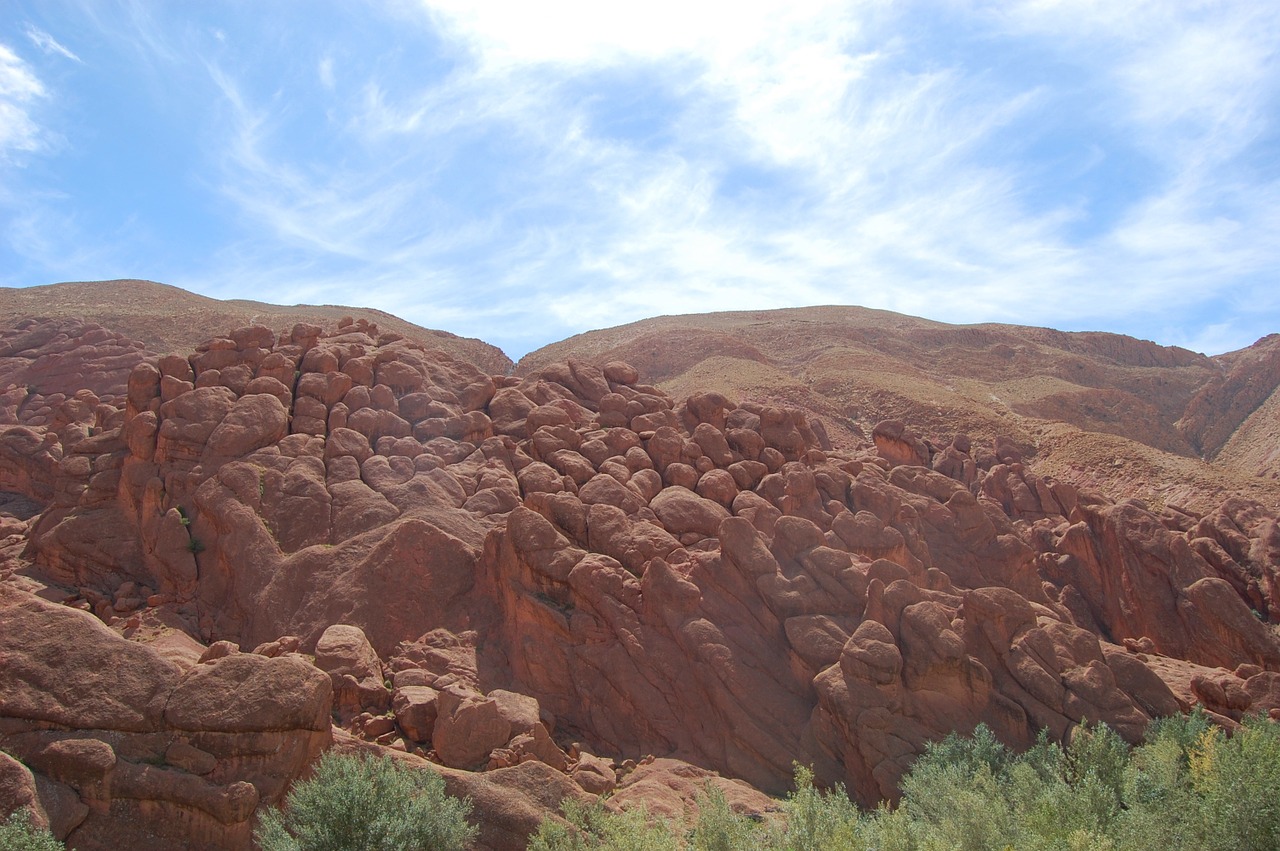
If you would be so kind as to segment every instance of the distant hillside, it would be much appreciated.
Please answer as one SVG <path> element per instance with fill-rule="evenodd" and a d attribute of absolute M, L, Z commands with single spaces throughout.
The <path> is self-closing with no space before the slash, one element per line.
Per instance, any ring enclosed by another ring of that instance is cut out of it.
<path fill-rule="evenodd" d="M 1241 351 L 1213 357 L 1120 335 L 994 324 L 960 326 L 868 308 L 837 306 L 660 317 L 575 336 L 530 353 L 514 366 L 501 350 L 484 342 L 418 326 L 377 309 L 328 305 L 281 306 L 243 300 L 221 301 L 149 281 L 120 280 L 0 289 L 0 325 L 31 316 L 92 320 L 159 353 L 188 350 L 210 336 L 256 322 L 284 331 L 299 321 L 330 325 L 344 316 L 367 319 L 383 329 L 423 341 L 491 374 L 528 374 L 569 356 L 600 364 L 617 359 L 633 364 L 645 378 L 678 399 L 696 390 L 716 390 L 736 400 L 773 401 L 798 406 L 821 418 L 836 447 L 854 447 L 867 439 L 876 422 L 892 418 L 907 421 L 924 437 L 944 442 L 960 431 L 988 445 L 998 435 L 1013 440 L 1036 470 L 1082 485 L 1163 503 L 1204 508 L 1234 493 L 1280 506 L 1280 335 L 1272 335 Z"/>
<path fill-rule="evenodd" d="M 482 341 L 419 326 L 385 312 L 368 308 L 328 305 L 281 306 L 246 300 L 221 300 L 205 297 L 173 286 L 142 280 L 114 280 L 106 281 L 63 283 L 25 288 L 0 288 L 0 324 L 7 325 L 22 317 L 77 318 L 92 321 L 145 343 L 148 348 L 160 353 L 189 350 L 211 336 L 254 323 L 266 325 L 277 331 L 286 330 L 299 321 L 328 325 L 345 316 L 372 321 L 381 329 L 417 339 L 495 374 L 506 374 L 513 364 L 501 350 Z"/>
<path fill-rule="evenodd" d="M 662 317 L 579 335 L 532 352 L 516 365 L 522 376 L 570 355 L 597 363 L 618 359 L 632 363 L 649 379 L 677 398 L 695 388 L 714 389 L 736 399 L 774 400 L 798 405 L 823 418 L 835 443 L 855 443 L 880 420 L 892 417 L 910 422 L 923 436 L 944 440 L 959 431 L 988 442 L 998 434 L 1012 438 L 1036 466 L 1080 484 L 1093 484 L 1104 467 L 1108 482 L 1120 481 L 1131 495 L 1183 504 L 1208 504 L 1230 493 L 1243 493 L 1273 505 L 1280 501 L 1280 394 L 1280 336 L 1268 337 L 1249 349 L 1214 358 L 1121 335 L 992 324 L 958 326 L 863 307 L 823 307 Z"/>

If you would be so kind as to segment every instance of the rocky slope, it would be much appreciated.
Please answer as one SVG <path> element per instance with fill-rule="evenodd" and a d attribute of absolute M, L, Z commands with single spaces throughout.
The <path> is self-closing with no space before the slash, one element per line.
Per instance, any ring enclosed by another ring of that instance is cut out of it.
<path fill-rule="evenodd" d="M 513 364 L 501 350 L 482 341 L 415 325 L 388 313 L 370 308 L 327 305 L 282 306 L 247 300 L 219 300 L 202 296 L 172 286 L 143 280 L 114 280 L 110 281 L 76 282 L 21 288 L 0 287 L 0 325 L 10 325 L 26 318 L 70 319 L 101 325 L 139 342 L 154 353 L 188 352 L 215 332 L 257 323 L 281 329 L 302 321 L 334 324 L 347 316 L 378 324 L 382 329 L 418 339 L 491 372 L 506 373 Z"/>
<path fill-rule="evenodd" d="M 242 326 L 180 355 L 154 355 L 111 330 L 72 320 L 20 321 L 0 336 L 0 374 L 13 375 L 0 420 L 0 688 L 0 811 L 26 805 L 77 848 L 248 847 L 255 809 L 275 803 L 321 747 L 372 750 L 440 768 L 454 792 L 473 796 L 484 848 L 513 848 L 565 799 L 609 795 L 611 807 L 640 803 L 678 818 L 709 779 L 740 809 L 765 814 L 800 760 L 870 803 L 888 795 L 925 742 L 985 721 L 1009 745 L 1029 745 L 1039 728 L 1063 738 L 1081 721 L 1104 721 L 1135 740 L 1151 718 L 1203 704 L 1227 727 L 1249 712 L 1280 713 L 1280 534 L 1276 506 L 1238 491 L 1206 510 L 1118 498 L 1104 487 L 1121 468 L 1095 469 L 1096 486 L 1078 487 L 1025 458 L 1030 415 L 990 414 L 977 435 L 947 426 L 877 416 L 870 397 L 858 416 L 812 414 L 831 401 L 806 384 L 730 397 L 723 383 L 794 370 L 739 333 L 760 372 L 730 372 L 714 355 L 667 379 L 669 388 L 705 374 L 710 390 L 670 394 L 605 348 L 582 347 L 588 358 L 524 363 L 514 378 L 357 318 L 331 325 Z M 1003 357 L 985 335 L 1022 340 L 1027 362 L 1076 347 L 1082 366 L 1110 357 L 1096 384 L 1136 375 L 1176 396 L 1143 403 L 1174 425 L 1159 439 L 1220 457 L 1268 426 L 1255 415 L 1270 402 L 1223 407 L 1236 385 L 1266 383 L 1269 341 L 1228 363 L 1112 338 L 1056 336 L 1050 331 L 980 329 L 973 345 Z M 914 348 L 934 334 L 941 353 L 968 332 L 902 317 Z M 801 349 L 817 338 L 784 325 L 768 333 Z M 55 384 L 75 352 L 85 386 Z M 1209 467 L 1209 463 L 1140 442 L 1138 433 L 1109 437 Z M 645 362 L 695 356 L 670 343 Z M 1007 373 L 994 360 L 966 391 Z M 892 317 L 866 317 L 864 333 L 892 328 Z M 1218 410 L 1239 422 L 1224 432 Z"/>
<path fill-rule="evenodd" d="M 855 306 L 662 317 L 580 335 L 528 354 L 515 369 L 518 375 L 571 355 L 599 364 L 618 358 L 632 363 L 657 385 L 678 397 L 698 389 L 719 391 L 733 397 L 792 404 L 822 418 L 837 445 L 850 445 L 886 416 L 911 422 L 922 434 L 945 437 L 960 431 L 987 442 L 998 435 L 1014 440 L 1028 463 L 1061 479 L 1151 501 L 1207 510 L 1232 494 L 1244 494 L 1274 506 L 1280 503 L 1280 459 L 1276 415 L 1280 410 L 1280 334 L 1267 337 L 1248 349 L 1212 358 L 1111 333 L 1077 333 L 1004 325 L 957 326 Z"/>

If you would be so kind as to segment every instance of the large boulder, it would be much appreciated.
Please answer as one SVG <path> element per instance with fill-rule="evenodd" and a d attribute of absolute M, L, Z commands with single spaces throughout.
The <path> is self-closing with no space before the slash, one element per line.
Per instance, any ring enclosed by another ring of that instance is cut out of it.
<path fill-rule="evenodd" d="M 273 658 L 233 652 L 183 670 L 143 643 L 128 641 L 83 611 L 54 604 L 0 582 L 0 748 L 11 756 L 0 754 L 0 807 L 24 807 L 74 847 L 162 849 L 198 841 L 211 848 L 248 848 L 256 806 L 275 803 L 330 741 L 330 684 L 328 676 L 294 654 Z"/>

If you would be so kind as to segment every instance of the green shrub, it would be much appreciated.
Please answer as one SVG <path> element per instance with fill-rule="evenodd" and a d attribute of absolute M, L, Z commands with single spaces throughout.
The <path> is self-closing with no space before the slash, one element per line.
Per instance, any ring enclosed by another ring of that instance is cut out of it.
<path fill-rule="evenodd" d="M 342 755 L 329 751 L 318 760 L 313 777 L 293 787 L 282 810 L 267 810 L 255 835 L 262 851 L 348 851 L 365 848 L 369 851 L 405 851 L 425 849 L 460 851 L 476 832 L 466 821 L 471 803 L 446 796 L 442 778 L 433 771 L 409 768 L 386 757 L 379 759 Z"/>
<path fill-rule="evenodd" d="M 916 840 L 928 847 L 947 847 L 961 851 L 980 851 L 1007 846 L 1012 835 L 1012 815 L 1009 801 L 1001 782 L 986 764 L 952 764 L 921 760 L 917 767 L 903 781 L 903 798 L 899 808 L 912 820 Z"/>
<path fill-rule="evenodd" d="M 681 847 L 678 837 L 664 820 L 650 817 L 644 807 L 620 812 L 610 811 L 598 802 L 586 808 L 569 799 L 564 802 L 564 816 L 569 825 L 548 819 L 544 820 L 528 846 L 529 851 L 587 851 L 591 849 L 607 849 L 611 851 L 678 851 Z"/>
<path fill-rule="evenodd" d="M 947 766 L 954 767 L 969 776 L 975 776 L 984 766 L 992 777 L 1000 777 L 1013 759 L 1012 755 L 985 724 L 979 724 L 970 736 L 962 736 L 953 732 L 941 741 L 927 744 L 925 752 L 913 765 L 912 773 L 918 770 L 927 771 L 936 766 Z"/>
<path fill-rule="evenodd" d="M 1042 733 L 1034 747 L 1018 755 L 1004 747 L 985 726 L 980 725 L 971 737 L 950 736 L 928 747 L 902 782 L 902 799 L 897 811 L 879 813 L 868 825 L 880 833 L 873 845 L 880 848 L 959 849 L 1062 849 L 1114 847 L 1115 824 L 1121 810 L 1129 748 L 1105 725 L 1078 728 L 1066 752 Z"/>
<path fill-rule="evenodd" d="M 1191 786 L 1203 801 L 1204 837 L 1208 848 L 1247 851 L 1280 848 L 1280 726 L 1266 719 L 1255 717 L 1246 719 L 1230 738 L 1217 729 L 1202 733 L 1190 757 Z"/>
<path fill-rule="evenodd" d="M 1101 818 L 1111 818 L 1119 808 L 1123 793 L 1125 772 L 1130 758 L 1128 745 L 1112 730 L 1105 724 L 1090 726 L 1086 724 L 1077 728 L 1066 751 L 1063 767 L 1065 779 L 1072 788 L 1088 784 L 1090 777 L 1111 799 L 1108 813 L 1098 813 Z"/>
<path fill-rule="evenodd" d="M 29 814 L 25 809 L 13 812 L 5 821 L 0 822 L 0 851 L 62 851 L 64 845 L 53 837 L 49 831 L 31 826 Z"/>
<path fill-rule="evenodd" d="M 689 847 L 695 851 L 738 851 L 759 847 L 762 841 L 762 832 L 759 826 L 746 817 L 732 811 L 720 788 L 708 783 L 704 791 L 697 799 L 698 819 L 689 837 Z"/>
<path fill-rule="evenodd" d="M 1197 705 L 1190 714 L 1170 716 L 1154 720 L 1146 732 L 1145 738 L 1148 743 L 1159 741 L 1171 741 L 1182 749 L 1185 764 L 1191 751 L 1205 732 L 1216 729 L 1203 707 Z"/>
<path fill-rule="evenodd" d="M 785 800 L 786 829 L 775 842 L 779 848 L 789 851 L 821 851 L 856 847 L 860 814 L 856 805 L 852 803 L 841 786 L 824 791 L 814 786 L 812 769 L 796 764 L 794 779 L 795 790 Z"/>

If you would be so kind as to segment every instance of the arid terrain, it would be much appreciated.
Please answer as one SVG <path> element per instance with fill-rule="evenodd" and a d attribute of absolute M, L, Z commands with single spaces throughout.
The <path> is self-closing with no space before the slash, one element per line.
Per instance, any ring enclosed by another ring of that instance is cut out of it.
<path fill-rule="evenodd" d="M 1214 358 L 1109 333 L 1076 333 L 996 324 L 959 326 L 858 307 L 821 307 L 771 311 L 662 317 L 577 336 L 529 354 L 515 367 L 518 375 L 570 356 L 601 362 L 617 359 L 633 363 L 647 378 L 677 398 L 699 389 L 798 406 L 822 418 L 835 445 L 852 446 L 884 418 L 907 420 L 922 436 L 943 441 L 958 431 L 988 442 L 999 435 L 1015 442 L 1029 465 L 1086 487 L 1105 483 L 1109 493 L 1207 508 L 1227 495 L 1244 493 L 1274 505 L 1280 497 L 1280 335 L 1271 335 L 1248 349 Z"/>
<path fill-rule="evenodd" d="M 228 330 L 256 323 L 274 327 L 290 327 L 297 322 L 334 323 L 347 316 L 376 323 L 384 330 L 414 337 L 497 374 L 508 371 L 512 363 L 499 349 L 481 341 L 418 326 L 387 313 L 369 308 L 322 305 L 281 306 L 246 300 L 216 300 L 160 283 L 134 280 L 80 282 L 22 288 L 0 288 L 0 322 L 8 324 L 27 317 L 73 318 L 100 324 L 133 340 L 141 341 L 151 351 L 161 353 L 191 350 L 218 330 Z"/>
<path fill-rule="evenodd" d="M 1005 744 L 1025 749 L 1042 729 L 1059 742 L 1088 720 L 1137 742 L 1152 719 L 1201 707 L 1229 730 L 1248 714 L 1280 717 L 1280 335 L 1217 358 L 1115 335 L 996 325 L 958 326 L 850 306 L 662 318 L 576 336 L 512 362 L 496 348 L 363 309 L 220 302 L 147 281 L 111 281 L 0 291 L 0 816 L 21 807 L 75 849 L 251 848 L 254 824 L 325 749 L 382 753 L 444 774 L 450 793 L 471 796 L 482 849 L 516 849 L 568 800 L 688 817 L 698 792 L 713 782 L 737 811 L 768 817 L 801 762 L 824 784 L 843 783 L 864 806 L 897 796 L 899 780 L 928 742 L 986 723 Z"/>

